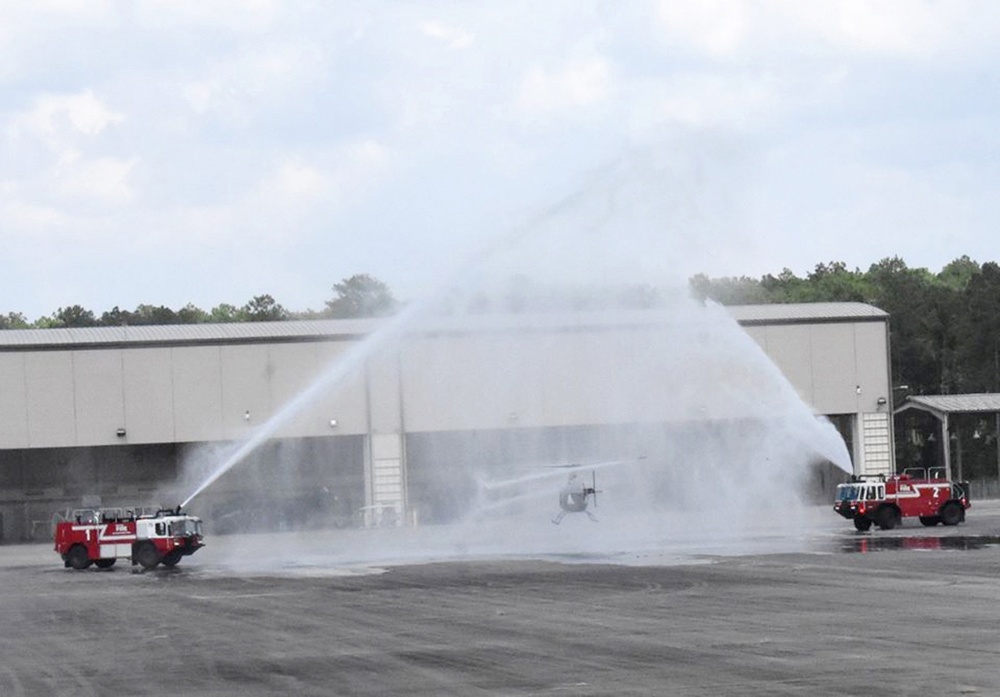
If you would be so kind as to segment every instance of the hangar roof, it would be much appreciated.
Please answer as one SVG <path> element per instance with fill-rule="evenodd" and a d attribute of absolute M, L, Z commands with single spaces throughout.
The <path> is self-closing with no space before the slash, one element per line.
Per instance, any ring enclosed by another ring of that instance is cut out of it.
<path fill-rule="evenodd" d="M 248 343 L 329 340 L 350 340 L 369 334 L 384 323 L 384 319 L 331 319 L 261 322 L 73 328 L 0 330 L 0 351 L 69 349 L 75 347 L 157 346 L 172 345 Z M 479 315 L 451 321 L 448 317 L 435 321 L 432 331 L 457 331 L 488 327 L 496 329 L 563 326 L 570 327 L 596 327 L 654 325 L 664 314 L 655 310 L 630 310 L 563 314 L 556 316 L 527 313 L 514 315 Z M 877 321 L 887 321 L 888 313 L 865 303 L 802 303 L 789 304 L 730 306 L 723 309 L 742 325 L 753 325 Z"/>
<path fill-rule="evenodd" d="M 850 321 L 886 321 L 889 316 L 887 312 L 869 304 L 857 302 L 821 302 L 815 303 L 772 304 L 733 306 L 726 307 L 730 314 L 742 324 L 780 324 L 804 322 L 808 323 Z"/>
<path fill-rule="evenodd" d="M 83 345 L 153 345 L 170 344 L 259 342 L 263 340 L 293 340 L 319 336 L 341 338 L 352 338 L 370 333 L 378 324 L 378 320 L 364 319 L 346 320 L 313 320 L 270 322 L 243 322 L 208 324 L 159 325 L 73 328 L 0 330 L 0 349 L 64 348 Z"/>

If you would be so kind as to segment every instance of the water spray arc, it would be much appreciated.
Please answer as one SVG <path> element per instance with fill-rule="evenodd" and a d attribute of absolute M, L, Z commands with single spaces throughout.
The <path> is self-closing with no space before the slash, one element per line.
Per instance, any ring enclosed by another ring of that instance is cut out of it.
<path fill-rule="evenodd" d="M 821 423 L 763 351 L 721 307 L 700 306 L 686 296 L 664 308 L 663 330 L 645 348 L 649 363 L 634 376 L 628 389 L 618 389 L 617 375 L 600 371 L 600 355 L 582 353 L 607 382 L 584 393 L 597 400 L 611 423 L 633 423 L 637 414 L 645 420 L 672 422 L 651 439 L 655 448 L 619 448 L 616 457 L 648 452 L 655 454 L 640 467 L 614 468 L 600 475 L 609 511 L 635 522 L 636 534 L 647 540 L 661 528 L 646 502 L 659 506 L 689 504 L 710 492 L 710 504 L 727 514 L 714 516 L 741 525 L 732 512 L 749 502 L 767 500 L 778 480 L 789 472 L 802 471 L 813 459 L 826 459 L 849 472 L 851 461 L 842 440 L 831 425 Z M 599 173 L 586 185 L 522 226 L 492 240 L 457 266 L 433 292 L 389 318 L 326 367 L 311 384 L 235 447 L 181 504 L 185 506 L 280 431 L 297 414 L 368 369 L 369 359 L 422 329 L 421 322 L 441 309 L 460 292 L 469 296 L 488 281 L 486 269 L 547 237 L 549 224 L 599 198 L 619 206 L 613 193 L 627 182 L 626 173 L 617 164 Z M 510 486 L 512 495 L 492 493 L 483 514 L 502 514 L 513 527 L 503 532 L 504 537 L 521 540 L 517 527 L 526 515 L 548 522 L 555 489 L 533 474 L 521 474 Z M 716 430 L 733 423 L 752 431 L 752 446 L 737 436 L 720 435 Z M 545 386 L 521 381 L 522 392 L 543 401 L 546 388 L 559 390 L 558 381 Z M 532 362 L 533 356 L 517 356 L 512 369 L 502 372 L 498 379 L 523 380 L 516 361 Z M 629 544 L 629 530 L 618 529 L 606 544 Z M 552 372 L 571 382 L 576 379 L 556 363 Z M 716 411 L 703 411 L 706 399 L 714 395 Z M 474 527 L 462 530 L 462 535 L 478 535 Z M 490 396 L 488 387 L 480 386 L 478 394 Z M 509 486 L 504 478 L 492 487 Z M 570 334 L 585 335 L 579 326 Z M 451 368 L 444 359 L 442 371 Z M 441 399 L 458 399 L 449 393 Z"/>
<path fill-rule="evenodd" d="M 278 432 L 281 428 L 326 392 L 335 389 L 363 369 L 368 358 L 375 351 L 388 344 L 404 332 L 413 314 L 420 310 L 415 306 L 403 310 L 393 321 L 384 324 L 350 349 L 336 361 L 331 364 L 316 380 L 283 407 L 273 416 L 261 425 L 228 456 L 180 505 L 184 507 L 231 469 L 241 462 Z"/>
<path fill-rule="evenodd" d="M 475 287 L 477 280 L 477 272 L 498 255 L 503 253 L 534 233 L 545 223 L 573 206 L 600 187 L 607 187 L 610 175 L 619 171 L 620 166 L 616 163 L 599 169 L 585 185 L 548 208 L 526 223 L 487 243 L 453 268 L 436 287 L 423 298 L 409 304 L 399 313 L 385 320 L 382 325 L 328 366 L 317 379 L 260 426 L 211 472 L 180 505 L 184 508 L 201 493 L 266 442 L 287 423 L 321 396 L 338 387 L 362 369 L 370 356 L 402 337 L 415 322 L 435 309 L 447 298 L 451 289 Z"/>

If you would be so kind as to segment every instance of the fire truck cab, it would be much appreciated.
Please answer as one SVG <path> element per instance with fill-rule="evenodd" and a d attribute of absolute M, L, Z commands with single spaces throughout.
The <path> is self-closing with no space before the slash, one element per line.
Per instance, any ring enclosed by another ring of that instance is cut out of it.
<path fill-rule="evenodd" d="M 67 512 L 57 521 L 55 529 L 55 551 L 60 554 L 67 568 L 86 569 L 93 564 L 100 568 L 110 568 L 120 558 L 127 558 L 146 569 L 151 569 L 160 564 L 172 568 L 185 556 L 192 554 L 204 545 L 201 520 L 194 516 L 184 514 L 178 509 L 110 508 L 80 509 Z"/>
<path fill-rule="evenodd" d="M 852 481 L 838 485 L 834 512 L 853 521 L 857 531 L 867 531 L 873 523 L 881 529 L 888 530 L 900 525 L 903 517 L 918 517 L 922 525 L 931 526 L 941 523 L 945 525 L 956 525 L 964 521 L 966 510 L 971 506 L 968 495 L 968 484 L 964 482 L 952 482 L 947 479 L 943 468 L 932 468 L 926 471 L 921 468 L 911 468 L 898 475 L 854 476 Z"/>

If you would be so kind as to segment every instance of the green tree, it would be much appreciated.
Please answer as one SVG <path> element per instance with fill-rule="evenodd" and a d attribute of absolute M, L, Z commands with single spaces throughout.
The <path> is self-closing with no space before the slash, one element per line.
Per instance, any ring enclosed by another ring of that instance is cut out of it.
<path fill-rule="evenodd" d="M 724 305 L 751 304 L 764 304 L 772 302 L 769 291 L 756 279 L 744 276 L 736 278 L 724 278 L 712 279 L 703 274 L 698 274 L 689 280 L 689 286 L 692 296 L 700 301 L 711 300 Z"/>
<path fill-rule="evenodd" d="M 943 285 L 957 291 L 964 291 L 967 287 L 973 278 L 981 272 L 980 264 L 970 259 L 966 254 L 961 257 L 954 260 L 944 267 L 937 277 Z"/>
<path fill-rule="evenodd" d="M 806 292 L 799 302 L 870 302 L 873 292 L 865 275 L 858 268 L 853 271 L 848 270 L 844 262 L 831 262 L 827 264 L 817 264 L 813 272 L 807 278 L 808 283 L 804 287 Z"/>
<path fill-rule="evenodd" d="M 112 310 L 102 313 L 99 323 L 103 326 L 126 326 L 132 324 L 131 317 L 131 312 L 122 310 L 116 305 Z"/>
<path fill-rule="evenodd" d="M 241 313 L 244 321 L 262 322 L 265 321 L 280 321 L 288 319 L 289 313 L 269 295 L 259 295 L 251 299 L 242 309 Z"/>
<path fill-rule="evenodd" d="M 182 324 L 195 324 L 206 323 L 210 321 L 210 314 L 190 303 L 189 303 L 176 313 L 177 321 Z"/>
<path fill-rule="evenodd" d="M 156 306 L 145 304 L 139 304 L 131 315 L 132 325 L 165 325 L 177 323 L 177 314 L 171 309 L 164 306 Z"/>
<path fill-rule="evenodd" d="M 230 304 L 222 303 L 211 310 L 209 316 L 211 323 L 229 323 L 242 321 L 241 310 Z"/>
<path fill-rule="evenodd" d="M 394 312 L 398 304 L 387 285 L 381 281 L 367 274 L 357 274 L 334 285 L 333 289 L 337 292 L 337 297 L 327 303 L 326 316 L 334 318 L 350 318 L 384 316 Z"/>
<path fill-rule="evenodd" d="M 98 322 L 93 312 L 84 308 L 80 304 L 58 309 L 52 316 L 52 322 L 48 326 L 54 328 L 66 328 L 89 327 L 97 326 Z"/>
<path fill-rule="evenodd" d="M 949 326 L 952 320 L 947 316 L 949 304 L 943 287 L 936 283 L 936 277 L 924 268 L 910 269 L 900 257 L 883 258 L 869 268 L 868 275 L 873 291 L 872 303 L 890 314 L 890 345 L 894 378 L 900 384 L 908 384 L 914 394 L 940 393 L 949 391 L 948 380 L 951 372 L 946 368 Z"/>
<path fill-rule="evenodd" d="M 793 298 L 802 298 L 807 296 L 808 281 L 798 277 L 786 266 L 778 276 L 766 275 L 761 279 L 761 286 L 767 292 L 768 302 L 779 303 L 798 302 Z"/>
<path fill-rule="evenodd" d="M 963 387 L 968 391 L 1000 392 L 1000 267 L 995 261 L 982 264 L 981 272 L 971 277 L 961 296 L 962 315 L 958 332 L 960 351 L 960 362 L 966 371 Z"/>
<path fill-rule="evenodd" d="M 27 328 L 30 326 L 25 317 L 22 313 L 10 311 L 5 315 L 0 315 L 0 330 L 7 329 L 22 329 Z"/>

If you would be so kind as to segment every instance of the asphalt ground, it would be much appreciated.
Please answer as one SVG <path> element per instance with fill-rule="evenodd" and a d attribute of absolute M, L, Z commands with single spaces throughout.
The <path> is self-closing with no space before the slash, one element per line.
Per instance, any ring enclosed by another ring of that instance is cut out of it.
<path fill-rule="evenodd" d="M 591 559 L 563 560 L 492 558 L 371 567 L 314 564 L 297 568 L 238 572 L 214 559 L 241 540 L 221 537 L 175 569 L 135 574 L 122 562 L 110 570 L 68 571 L 46 545 L 0 547 L 0 696 L 43 695 L 483 695 L 895 695 L 1000 694 L 1000 503 L 978 501 L 963 526 L 924 528 L 908 520 L 901 529 L 860 533 L 825 509 L 819 526 L 787 551 L 772 543 L 703 555 L 696 544 L 660 565 L 610 564 Z"/>

